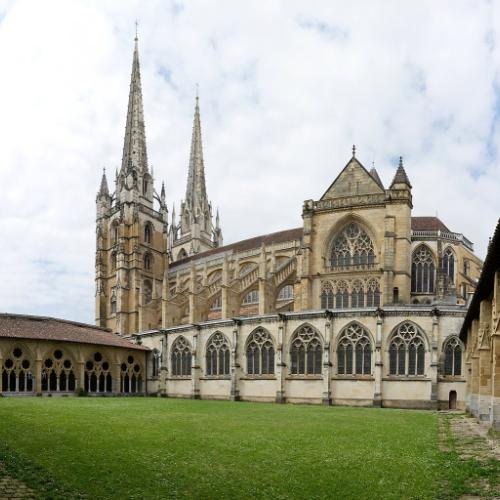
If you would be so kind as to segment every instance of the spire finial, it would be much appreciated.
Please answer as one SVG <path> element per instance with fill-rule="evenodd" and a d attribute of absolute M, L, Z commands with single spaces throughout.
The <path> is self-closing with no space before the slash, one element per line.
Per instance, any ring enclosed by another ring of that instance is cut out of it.
<path fill-rule="evenodd" d="M 352 155 L 354 159 L 356 152 L 356 147 L 354 144 L 352 147 Z"/>
<path fill-rule="evenodd" d="M 403 167 L 403 158 L 401 155 L 399 158 L 399 167 Z"/>
<path fill-rule="evenodd" d="M 134 39 L 137 43 L 138 39 L 138 23 L 139 25 L 137 18 L 135 21 L 135 39 Z"/>

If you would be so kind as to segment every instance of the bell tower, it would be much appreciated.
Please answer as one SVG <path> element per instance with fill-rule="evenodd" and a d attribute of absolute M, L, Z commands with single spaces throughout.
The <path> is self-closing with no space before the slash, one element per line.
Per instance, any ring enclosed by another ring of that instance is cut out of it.
<path fill-rule="evenodd" d="M 114 194 L 110 194 L 105 173 L 102 178 L 96 201 L 97 208 L 96 289 L 96 324 L 126 334 L 157 327 L 161 324 L 161 294 L 163 275 L 168 264 L 167 259 L 168 212 L 166 204 L 164 184 L 159 196 L 154 187 L 154 177 L 148 166 L 137 34 L 135 39 L 121 168 L 116 174 Z"/>

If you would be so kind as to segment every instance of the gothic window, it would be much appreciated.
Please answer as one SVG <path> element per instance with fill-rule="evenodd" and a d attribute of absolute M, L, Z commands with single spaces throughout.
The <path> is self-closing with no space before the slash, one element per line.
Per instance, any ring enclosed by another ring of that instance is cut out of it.
<path fill-rule="evenodd" d="M 210 306 L 210 311 L 220 311 L 222 308 L 222 299 L 221 295 L 218 295 L 213 301 Z"/>
<path fill-rule="evenodd" d="M 442 265 L 444 273 L 449 279 L 451 283 L 454 283 L 455 265 L 455 258 L 453 250 L 449 246 L 444 253 L 442 261 Z"/>
<path fill-rule="evenodd" d="M 171 354 L 172 376 L 191 376 L 191 371 L 192 357 L 190 344 L 186 338 L 180 335 L 174 342 L 172 348 Z"/>
<path fill-rule="evenodd" d="M 143 285 L 144 303 L 147 304 L 151 303 L 152 299 L 152 284 L 150 280 L 144 280 Z"/>
<path fill-rule="evenodd" d="M 76 381 L 73 363 L 64 353 L 61 349 L 56 349 L 53 353 L 45 358 L 42 364 L 41 377 L 41 387 L 43 392 L 66 392 L 75 391 L 76 387 Z"/>
<path fill-rule="evenodd" d="M 339 268 L 351 266 L 364 266 L 373 264 L 375 261 L 375 252 L 373 243 L 367 233 L 359 226 L 355 223 L 350 223 L 342 229 L 342 231 L 334 238 L 330 261 L 332 268 Z"/>
<path fill-rule="evenodd" d="M 111 255 L 110 259 L 111 263 L 111 270 L 114 271 L 116 270 L 117 264 L 117 256 L 116 252 L 112 252 Z"/>
<path fill-rule="evenodd" d="M 120 370 L 120 389 L 122 393 L 142 393 L 142 369 L 139 363 L 134 359 L 133 355 L 128 355 L 126 359 L 121 363 Z"/>
<path fill-rule="evenodd" d="M 146 177 L 144 177 L 143 182 L 143 194 L 146 195 L 148 191 L 148 178 Z"/>
<path fill-rule="evenodd" d="M 351 296 L 351 308 L 363 308 L 365 300 L 364 292 L 364 288 L 363 283 L 359 280 L 354 280 L 352 285 Z"/>
<path fill-rule="evenodd" d="M 100 352 L 95 352 L 93 356 L 87 360 L 84 366 L 84 388 L 87 392 L 98 393 L 103 393 L 112 392 L 111 364 L 104 358 Z"/>
<path fill-rule="evenodd" d="M 335 303 L 335 309 L 349 308 L 349 295 L 348 286 L 345 281 L 341 280 L 341 281 L 337 282 L 336 286 Z"/>
<path fill-rule="evenodd" d="M 245 276 L 258 267 L 258 265 L 257 264 L 253 262 L 249 262 L 242 265 L 239 270 L 239 276 L 240 278 Z"/>
<path fill-rule="evenodd" d="M 113 291 L 111 296 L 110 303 L 110 308 L 111 314 L 116 314 L 117 306 L 117 302 L 115 292 Z"/>
<path fill-rule="evenodd" d="M 144 230 L 144 242 L 150 244 L 152 240 L 152 226 L 149 222 L 147 223 L 146 224 Z"/>
<path fill-rule="evenodd" d="M 318 333 L 310 326 L 304 324 L 294 335 L 291 344 L 291 373 L 294 375 L 309 375 L 322 373 L 322 356 L 323 352 L 322 343 Z"/>
<path fill-rule="evenodd" d="M 119 238 L 119 226 L 118 222 L 114 221 L 116 222 L 112 224 L 111 230 L 111 234 L 112 244 L 116 244 L 118 242 Z"/>
<path fill-rule="evenodd" d="M 330 283 L 329 282 L 325 282 L 322 287 L 321 298 L 321 308 L 324 309 L 329 309 L 333 308 L 333 301 L 334 297 L 333 293 L 333 289 Z"/>
<path fill-rule="evenodd" d="M 258 290 L 254 290 L 247 293 L 247 294 L 244 298 L 242 304 L 243 305 L 259 304 L 259 294 Z"/>
<path fill-rule="evenodd" d="M 444 351 L 445 357 L 444 370 L 444 374 L 448 376 L 461 376 L 462 368 L 462 346 L 459 339 L 457 337 L 453 337 L 446 341 Z"/>
<path fill-rule="evenodd" d="M 420 245 L 413 253 L 412 258 L 412 265 L 411 288 L 412 293 L 434 293 L 435 271 L 435 266 L 433 257 L 428 247 L 424 245 Z"/>
<path fill-rule="evenodd" d="M 208 342 L 206 350 L 206 372 L 208 376 L 222 376 L 230 374 L 230 352 L 229 343 L 226 337 L 221 332 L 215 332 Z"/>
<path fill-rule="evenodd" d="M 379 282 L 374 278 L 368 280 L 367 284 L 366 305 L 368 307 L 380 307 L 380 301 L 381 295 Z"/>
<path fill-rule="evenodd" d="M 468 259 L 464 259 L 463 264 L 463 273 L 466 277 L 467 276 L 470 274 L 470 262 Z"/>
<path fill-rule="evenodd" d="M 185 249 L 183 247 L 179 252 L 177 256 L 177 260 L 179 260 L 183 259 L 187 257 L 187 253 Z"/>
<path fill-rule="evenodd" d="M 338 367 L 338 375 L 367 375 L 372 373 L 371 363 L 372 347 L 368 332 L 360 324 L 354 323 L 344 329 L 340 336 L 337 349 Z"/>
<path fill-rule="evenodd" d="M 144 256 L 144 269 L 146 270 L 150 270 L 152 266 L 152 258 L 151 254 L 147 253 Z"/>
<path fill-rule="evenodd" d="M 277 299 L 279 301 L 283 301 L 292 300 L 294 297 L 294 293 L 293 286 L 291 285 L 284 285 L 279 291 Z"/>
<path fill-rule="evenodd" d="M 425 345 L 423 336 L 416 326 L 407 322 L 400 325 L 392 338 L 389 349 L 389 373 L 392 375 L 424 375 L 425 355 Z"/>
<path fill-rule="evenodd" d="M 1 371 L 0 392 L 14 392 L 31 393 L 34 389 L 34 378 L 32 370 L 34 364 L 27 352 L 19 347 L 15 347 L 7 356 L 4 360 L 3 365 L 0 365 Z"/>
<path fill-rule="evenodd" d="M 251 334 L 247 342 L 246 354 L 247 360 L 247 373 L 250 375 L 261 375 L 274 374 L 274 356 L 275 352 L 271 336 L 266 330 L 259 328 Z"/>

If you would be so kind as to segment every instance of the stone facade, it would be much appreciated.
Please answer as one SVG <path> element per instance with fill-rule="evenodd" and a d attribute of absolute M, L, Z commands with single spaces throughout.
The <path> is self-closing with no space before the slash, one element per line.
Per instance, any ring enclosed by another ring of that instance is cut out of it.
<path fill-rule="evenodd" d="M 356 151 L 320 199 L 305 201 L 302 208 L 303 226 L 223 246 L 219 214 L 214 224 L 205 182 L 199 102 L 196 98 L 186 197 L 181 204 L 180 222 L 167 211 L 164 186 L 158 196 L 153 189 L 153 174 L 148 171 L 137 44 L 136 40 L 122 166 L 117 176 L 116 192 L 110 195 L 104 175 L 97 199 L 96 322 L 158 351 L 158 375 L 147 384 L 151 391 L 173 396 L 357 404 L 428 408 L 465 402 L 464 372 L 461 366 L 444 366 L 443 355 L 460 330 L 468 294 L 473 291 L 483 263 L 474 255 L 472 243 L 461 234 L 450 231 L 437 217 L 412 217 L 412 188 L 401 158 L 390 187 L 385 187 L 374 168 L 368 171 L 357 158 Z"/>
<path fill-rule="evenodd" d="M 466 407 L 468 411 L 482 421 L 489 422 L 496 430 L 500 430 L 500 263 L 500 220 L 489 246 L 488 252 L 480 279 L 462 328 L 460 336 L 466 345 L 467 386 Z"/>

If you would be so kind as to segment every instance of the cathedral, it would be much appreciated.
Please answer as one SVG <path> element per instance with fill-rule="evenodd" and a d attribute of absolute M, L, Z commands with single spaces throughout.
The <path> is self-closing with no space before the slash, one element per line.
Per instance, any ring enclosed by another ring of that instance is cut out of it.
<path fill-rule="evenodd" d="M 469 295 L 474 292 L 482 263 L 473 251 L 473 245 L 463 234 L 451 231 L 438 217 L 412 217 L 412 186 L 401 157 L 390 185 L 385 187 L 374 167 L 366 170 L 353 149 L 350 158 L 324 193 L 302 203 L 303 226 L 224 245 L 219 214 L 214 215 L 206 190 L 199 100 L 196 96 L 185 199 L 180 204 L 179 216 L 168 212 L 164 185 L 157 192 L 147 156 L 138 46 L 135 41 L 122 161 L 112 194 L 104 173 L 97 196 L 96 249 L 96 325 L 111 329 L 151 351 L 148 363 L 148 392 L 174 397 L 426 408 L 465 407 L 465 379 L 463 345 L 459 337 Z"/>

